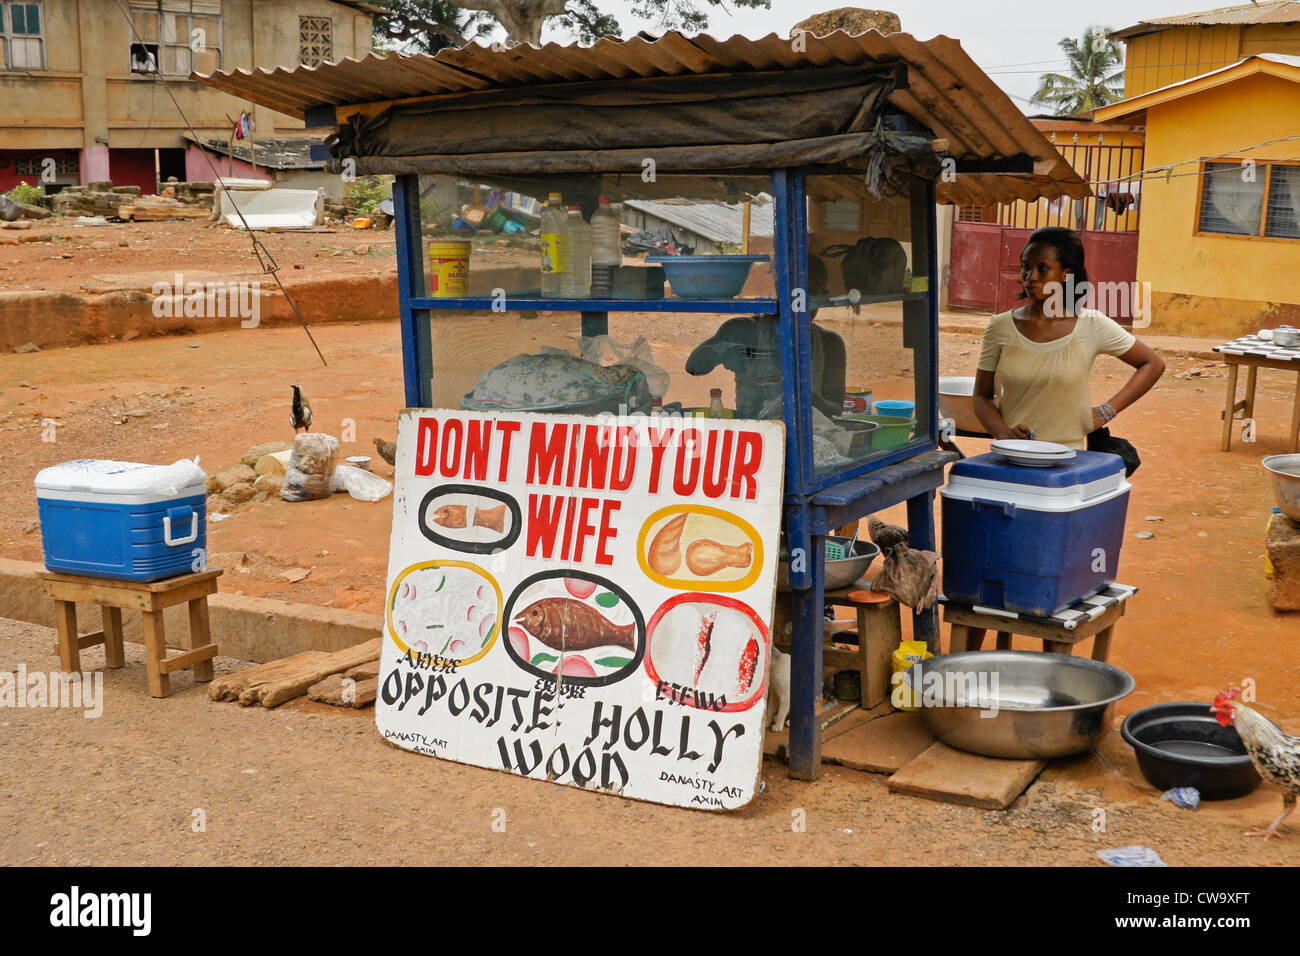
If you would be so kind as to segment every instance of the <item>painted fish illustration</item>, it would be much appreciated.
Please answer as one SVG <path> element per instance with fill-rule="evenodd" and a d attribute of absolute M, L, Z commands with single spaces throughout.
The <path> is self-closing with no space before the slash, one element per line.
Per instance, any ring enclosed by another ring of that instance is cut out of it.
<path fill-rule="evenodd" d="M 432 512 L 432 521 L 436 524 L 449 528 L 466 528 L 467 505 L 444 505 Z"/>
<path fill-rule="evenodd" d="M 636 651 L 636 624 L 617 626 L 585 603 L 569 598 L 554 597 L 536 600 L 513 619 L 536 640 L 555 650 L 581 651 L 604 646 L 616 646 Z"/>

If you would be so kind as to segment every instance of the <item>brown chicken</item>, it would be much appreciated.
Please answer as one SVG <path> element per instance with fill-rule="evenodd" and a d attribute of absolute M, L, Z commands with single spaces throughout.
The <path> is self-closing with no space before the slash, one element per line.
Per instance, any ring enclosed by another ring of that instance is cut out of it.
<path fill-rule="evenodd" d="M 389 465 L 395 465 L 396 445 L 395 441 L 385 441 L 377 437 L 373 439 L 378 455 Z"/>
<path fill-rule="evenodd" d="M 1283 811 L 1267 828 L 1247 831 L 1246 836 L 1263 836 L 1266 840 L 1278 835 L 1281 824 L 1295 808 L 1300 788 L 1300 738 L 1285 734 L 1270 721 L 1240 701 L 1241 690 L 1232 686 L 1217 696 L 1211 710 L 1223 726 L 1234 725 L 1255 767 L 1263 778 L 1283 788 Z"/>

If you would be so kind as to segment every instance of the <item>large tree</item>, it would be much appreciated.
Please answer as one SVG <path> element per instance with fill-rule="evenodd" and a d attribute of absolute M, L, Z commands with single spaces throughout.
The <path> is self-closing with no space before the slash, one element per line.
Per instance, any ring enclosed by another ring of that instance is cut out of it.
<path fill-rule="evenodd" d="M 1058 46 L 1066 56 L 1069 65 L 1067 73 L 1046 73 L 1041 76 L 1039 86 L 1031 98 L 1032 103 L 1051 108 L 1059 116 L 1070 116 L 1090 111 L 1121 99 L 1124 79 L 1123 52 L 1120 43 L 1108 37 L 1111 28 L 1095 26 L 1087 29 L 1080 39 L 1068 37 L 1059 41 Z"/>
<path fill-rule="evenodd" d="M 621 26 L 613 16 L 600 10 L 596 0 L 378 0 L 395 12 L 389 17 L 379 17 L 379 33 L 412 43 L 432 53 L 446 45 L 461 45 L 497 25 L 505 30 L 508 42 L 540 44 L 543 25 L 549 20 L 576 35 L 584 42 L 591 42 L 604 35 L 621 36 Z M 658 21 L 660 28 L 693 31 L 707 29 L 709 14 L 692 0 L 634 0 L 631 11 L 640 18 Z M 732 6 L 769 9 L 772 0 L 729 0 Z M 725 8 L 727 0 L 701 0 L 706 7 Z M 420 31 L 420 21 L 438 25 L 432 29 Z M 429 42 L 421 42 L 421 31 L 429 37 Z"/>

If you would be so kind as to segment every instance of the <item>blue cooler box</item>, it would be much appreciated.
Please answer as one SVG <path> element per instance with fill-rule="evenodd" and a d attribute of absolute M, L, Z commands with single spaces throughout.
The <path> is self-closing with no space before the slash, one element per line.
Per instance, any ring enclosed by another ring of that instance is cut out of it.
<path fill-rule="evenodd" d="M 943 593 L 948 600 L 1040 616 L 1048 616 L 1114 583 L 1122 543 L 1130 489 L 1122 459 L 1112 454 L 1081 451 L 1070 461 L 1044 468 L 1018 466 L 996 452 L 977 456 L 953 464 L 947 485 L 941 489 L 943 532 Z"/>
<path fill-rule="evenodd" d="M 183 461 L 167 466 L 89 459 L 79 459 L 44 469 L 35 478 L 46 568 L 52 571 L 134 581 L 154 581 L 194 571 L 197 551 L 206 548 L 206 501 L 204 473 L 195 462 Z"/>

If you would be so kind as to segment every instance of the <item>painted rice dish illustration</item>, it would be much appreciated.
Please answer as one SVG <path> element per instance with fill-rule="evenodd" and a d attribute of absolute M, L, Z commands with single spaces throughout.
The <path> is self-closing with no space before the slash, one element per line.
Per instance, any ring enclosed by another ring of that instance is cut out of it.
<path fill-rule="evenodd" d="M 403 646 L 417 653 L 425 653 L 462 661 L 478 656 L 490 645 L 499 631 L 500 612 L 497 589 L 481 571 L 448 563 L 416 569 L 402 576 L 395 588 L 389 611 L 392 633 Z"/>

